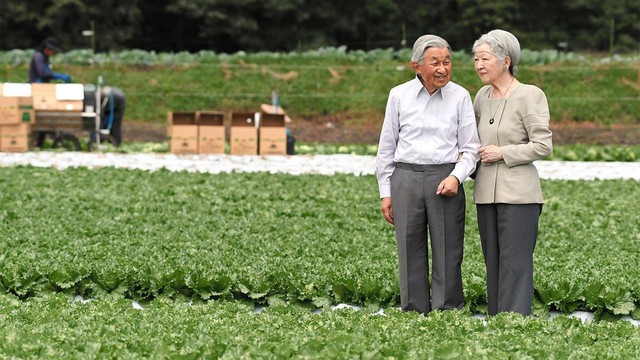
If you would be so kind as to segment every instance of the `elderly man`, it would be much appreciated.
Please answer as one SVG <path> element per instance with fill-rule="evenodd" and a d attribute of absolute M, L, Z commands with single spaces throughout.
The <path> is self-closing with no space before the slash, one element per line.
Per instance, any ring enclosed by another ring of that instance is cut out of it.
<path fill-rule="evenodd" d="M 424 35 L 417 39 L 413 47 L 411 62 L 416 74 L 415 78 L 393 88 L 389 93 L 376 162 L 376 169 L 383 216 L 390 223 L 394 225 L 398 251 L 401 305 L 402 309 L 427 313 L 434 309 L 461 309 L 464 305 L 461 274 L 465 218 L 465 197 L 462 183 L 474 170 L 478 159 L 477 150 L 480 145 L 478 138 L 474 112 L 469 92 L 460 86 L 450 81 L 452 68 L 451 49 L 446 40 L 434 35 Z M 431 239 L 432 262 L 431 287 L 429 282 L 428 233 Z"/>

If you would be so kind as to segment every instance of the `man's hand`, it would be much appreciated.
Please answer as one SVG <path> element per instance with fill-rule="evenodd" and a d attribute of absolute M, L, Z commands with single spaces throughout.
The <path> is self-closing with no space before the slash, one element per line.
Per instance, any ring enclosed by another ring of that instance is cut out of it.
<path fill-rule="evenodd" d="M 381 199 L 381 211 L 386 221 L 390 223 L 390 224 L 394 224 L 393 214 L 391 202 L 391 197 L 385 197 Z"/>
<path fill-rule="evenodd" d="M 459 180 L 455 176 L 451 175 L 446 178 L 438 185 L 437 189 L 436 194 L 446 196 L 455 196 L 458 192 Z"/>

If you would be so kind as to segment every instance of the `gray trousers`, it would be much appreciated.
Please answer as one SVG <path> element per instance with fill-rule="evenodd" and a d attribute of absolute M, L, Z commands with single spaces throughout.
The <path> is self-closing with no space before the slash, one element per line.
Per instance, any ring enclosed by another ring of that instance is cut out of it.
<path fill-rule="evenodd" d="M 517 312 L 526 316 L 531 313 L 534 289 L 533 284 L 533 256 L 538 230 L 538 221 L 542 208 L 542 204 L 477 204 L 477 214 L 479 231 L 487 272 L 487 298 L 489 315 L 494 315 L 500 312 L 507 311 Z"/>
<path fill-rule="evenodd" d="M 391 198 L 398 252 L 401 305 L 402 310 L 414 310 L 425 314 L 434 309 L 461 309 L 464 305 L 461 274 L 461 264 L 463 256 L 464 226 L 465 222 L 465 194 L 461 184 L 456 196 L 449 197 L 436 194 L 437 187 L 453 170 L 455 164 L 431 165 L 415 165 L 398 163 L 391 179 Z M 431 240 L 432 262 L 431 287 L 429 283 L 428 233 Z"/>

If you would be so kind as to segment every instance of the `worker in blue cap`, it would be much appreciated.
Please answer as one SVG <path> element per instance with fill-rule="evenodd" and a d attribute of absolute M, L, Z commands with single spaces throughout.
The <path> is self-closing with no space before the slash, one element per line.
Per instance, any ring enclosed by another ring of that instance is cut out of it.
<path fill-rule="evenodd" d="M 62 49 L 58 41 L 55 37 L 46 37 L 33 56 L 30 63 L 29 70 L 29 83 L 48 83 L 54 80 L 60 80 L 66 83 L 71 82 L 71 76 L 67 74 L 52 72 L 51 66 L 49 62 L 50 57 L 62 51 Z"/>

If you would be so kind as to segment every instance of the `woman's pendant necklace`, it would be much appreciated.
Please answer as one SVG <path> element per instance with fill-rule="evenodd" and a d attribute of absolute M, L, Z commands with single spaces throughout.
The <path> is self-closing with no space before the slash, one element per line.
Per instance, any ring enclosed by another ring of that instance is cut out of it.
<path fill-rule="evenodd" d="M 492 116 L 489 120 L 489 124 L 491 125 L 493 124 L 495 120 L 495 116 L 501 105 L 504 99 L 505 98 L 501 98 L 499 103 L 495 111 L 494 111 Z M 505 106 L 506 108 L 506 104 L 505 102 Z"/>
<path fill-rule="evenodd" d="M 498 105 L 496 109 L 491 117 L 489 121 L 489 124 L 492 125 L 495 121 L 495 117 L 497 113 L 497 112 L 502 104 L 503 100 L 505 101 L 505 108 L 506 106 L 506 96 L 512 84 L 515 79 L 515 77 L 514 77 L 511 82 L 509 86 L 505 92 Z M 489 94 L 489 95 L 491 99 L 491 94 Z M 491 102 L 490 104 L 490 109 L 491 107 Z M 504 111 L 504 106 L 503 108 L 503 113 Z M 493 90 L 492 88 L 491 93 Z"/>

